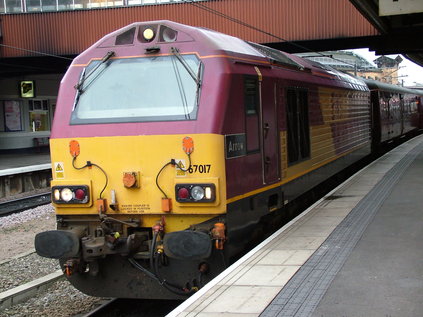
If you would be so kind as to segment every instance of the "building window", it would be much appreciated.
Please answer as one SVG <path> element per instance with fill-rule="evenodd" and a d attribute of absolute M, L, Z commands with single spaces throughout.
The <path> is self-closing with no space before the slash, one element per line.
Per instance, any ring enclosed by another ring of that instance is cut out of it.
<path fill-rule="evenodd" d="M 0 0 L 0 13 L 23 13 L 56 11 L 71 10 L 88 9 L 103 8 L 118 7 L 130 5 L 154 5 L 158 4 L 181 3 L 186 0 Z M 199 1 L 211 1 L 209 0 L 196 0 Z"/>
<path fill-rule="evenodd" d="M 288 163 L 291 164 L 298 162 L 310 157 L 310 144 L 309 125 L 308 102 L 308 94 L 306 90 L 296 89 L 287 89 L 287 108 L 286 106 L 287 119 L 288 159 Z"/>
<path fill-rule="evenodd" d="M 29 100 L 29 115 L 30 131 L 34 132 L 41 131 L 49 131 L 49 125 L 48 104 L 48 100 Z"/>
<path fill-rule="evenodd" d="M 22 9 L 22 4 L 21 0 L 5 0 L 6 8 L 5 12 L 10 13 L 19 13 L 23 12 Z"/>
<path fill-rule="evenodd" d="M 27 12 L 41 12 L 41 1 L 39 0 L 26 0 L 26 6 Z"/>
<path fill-rule="evenodd" d="M 43 12 L 52 11 L 57 11 L 57 1 L 55 0 L 43 0 L 42 3 L 42 10 Z"/>
<path fill-rule="evenodd" d="M 70 10 L 74 9 L 73 2 L 72 0 L 58 0 L 58 11 L 65 10 Z"/>

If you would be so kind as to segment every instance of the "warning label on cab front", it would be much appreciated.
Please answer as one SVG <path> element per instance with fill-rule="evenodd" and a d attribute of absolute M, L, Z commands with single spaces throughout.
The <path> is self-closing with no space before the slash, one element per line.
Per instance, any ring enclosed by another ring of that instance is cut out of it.
<path fill-rule="evenodd" d="M 55 178 L 58 179 L 64 179 L 64 166 L 63 162 L 55 162 L 54 165 Z"/>
<path fill-rule="evenodd" d="M 187 168 L 185 160 L 181 159 L 177 159 L 175 160 L 177 164 L 176 167 L 176 177 L 185 177 L 186 175 L 186 170 Z"/>

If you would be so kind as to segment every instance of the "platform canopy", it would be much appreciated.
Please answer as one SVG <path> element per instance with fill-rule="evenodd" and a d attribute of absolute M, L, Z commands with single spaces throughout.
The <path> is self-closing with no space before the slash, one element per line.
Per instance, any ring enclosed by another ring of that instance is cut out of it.
<path fill-rule="evenodd" d="M 372 25 L 378 29 L 381 35 L 378 39 L 369 45 L 370 50 L 374 50 L 377 55 L 402 54 L 419 65 L 423 66 L 423 44 L 419 35 L 423 33 L 423 1 L 417 0 L 402 0 L 398 1 L 386 0 L 349 0 Z"/>

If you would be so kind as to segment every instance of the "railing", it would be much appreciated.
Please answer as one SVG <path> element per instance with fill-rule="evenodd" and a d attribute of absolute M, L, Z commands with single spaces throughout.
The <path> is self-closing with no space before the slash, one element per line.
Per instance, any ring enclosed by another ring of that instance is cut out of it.
<path fill-rule="evenodd" d="M 168 4 L 171 3 L 186 2 L 183 0 L 117 0 L 113 1 L 105 0 L 0 0 L 0 14 L 32 13 L 39 12 L 48 12 L 63 11 L 87 9 L 107 8 L 140 5 Z"/>

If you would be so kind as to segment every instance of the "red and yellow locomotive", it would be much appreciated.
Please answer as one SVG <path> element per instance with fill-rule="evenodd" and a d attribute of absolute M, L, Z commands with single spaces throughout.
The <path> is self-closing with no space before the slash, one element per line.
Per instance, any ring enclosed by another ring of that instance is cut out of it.
<path fill-rule="evenodd" d="M 292 200 L 334 174 L 370 153 L 372 115 L 369 88 L 363 81 L 298 57 L 210 30 L 192 27 L 168 21 L 133 23 L 106 36 L 76 58 L 61 83 L 51 138 L 51 152 L 53 171 L 52 200 L 57 212 L 57 230 L 38 234 L 35 243 L 38 255 L 59 259 L 70 282 L 83 292 L 97 296 L 137 298 L 171 298 L 190 294 L 220 272 L 233 259 L 251 245 L 264 229 L 262 219 L 267 219 Z"/>

